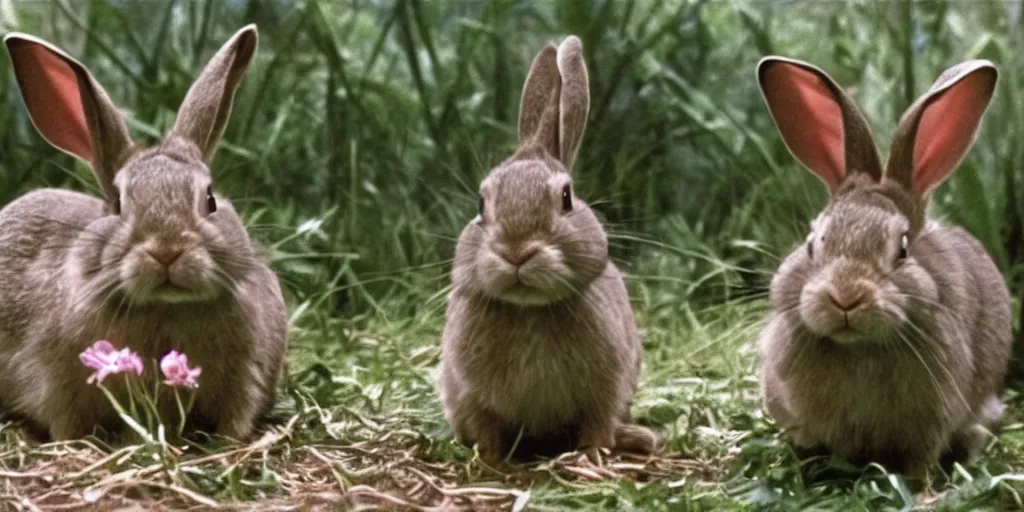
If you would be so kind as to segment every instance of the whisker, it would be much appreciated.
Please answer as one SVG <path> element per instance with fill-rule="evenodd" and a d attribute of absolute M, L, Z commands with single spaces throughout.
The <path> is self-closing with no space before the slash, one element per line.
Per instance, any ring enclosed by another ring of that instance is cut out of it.
<path fill-rule="evenodd" d="M 958 396 L 964 405 L 968 410 L 972 409 L 955 378 L 944 361 L 940 358 L 940 354 L 933 349 L 934 343 L 923 330 L 910 319 L 908 318 L 906 325 L 910 326 L 918 336 L 923 344 L 922 348 L 934 363 L 945 375 L 950 385 L 955 389 Z M 927 368 L 927 366 L 920 354 L 913 346 L 907 338 L 900 333 L 901 336 L 915 352 Z"/>
<path fill-rule="evenodd" d="M 936 308 L 949 313 L 955 313 L 956 311 L 951 307 L 936 300 L 919 295 L 902 292 L 896 292 L 894 295 L 911 299 L 919 302 L 930 307 Z"/>

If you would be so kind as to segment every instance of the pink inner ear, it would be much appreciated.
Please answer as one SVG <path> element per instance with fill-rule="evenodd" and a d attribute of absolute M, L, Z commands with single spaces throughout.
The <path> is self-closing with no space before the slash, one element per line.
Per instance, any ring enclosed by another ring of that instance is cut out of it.
<path fill-rule="evenodd" d="M 816 74 L 797 65 L 777 61 L 764 72 L 762 85 L 766 99 L 779 130 L 787 146 L 796 158 L 834 190 L 841 184 L 845 176 L 844 130 L 841 110 L 829 86 Z"/>
<path fill-rule="evenodd" d="M 51 144 L 88 162 L 92 162 L 91 138 L 83 108 L 77 76 L 69 64 L 42 45 L 30 42 L 23 42 L 11 49 L 16 65 L 16 70 L 23 97 L 32 120 L 38 130 Z"/>
<path fill-rule="evenodd" d="M 991 77 L 984 73 L 976 72 L 966 77 L 928 104 L 920 120 L 914 142 L 913 169 L 913 186 L 915 191 L 921 194 L 927 193 L 947 178 L 963 160 L 972 145 L 982 116 L 987 106 L 991 90 Z"/>

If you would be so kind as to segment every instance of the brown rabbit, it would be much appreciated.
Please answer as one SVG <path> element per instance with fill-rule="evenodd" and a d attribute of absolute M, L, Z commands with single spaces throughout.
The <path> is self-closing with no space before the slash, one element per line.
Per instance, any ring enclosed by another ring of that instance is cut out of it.
<path fill-rule="evenodd" d="M 234 92 L 256 50 L 257 32 L 253 25 L 243 28 L 215 54 L 186 96 L 173 129 L 157 147 L 141 148 L 131 140 L 121 115 L 86 68 L 50 44 L 24 34 L 7 35 L 5 42 L 28 113 L 37 130 L 51 144 L 88 162 L 105 196 L 103 200 L 76 192 L 48 189 L 32 191 L 0 210 L 0 352 L 0 409 L 26 418 L 35 429 L 57 441 L 86 435 L 99 426 L 110 432 L 122 431 L 120 421 L 100 390 L 85 383 L 90 371 L 79 362 L 79 353 L 100 338 L 138 352 L 145 361 L 153 361 L 175 348 L 203 368 L 190 425 L 234 438 L 246 438 L 253 430 L 255 418 L 272 405 L 287 343 L 287 316 L 277 277 L 259 257 L 230 201 L 213 193 L 210 162 L 226 124 Z M 119 394 L 118 378 L 103 382 Z"/>
<path fill-rule="evenodd" d="M 601 448 L 653 452 L 658 440 L 651 430 L 630 424 L 629 406 L 636 390 L 641 358 L 641 345 L 623 278 L 609 258 L 606 234 L 588 205 L 573 194 L 571 173 L 589 110 L 588 78 L 579 38 L 570 35 L 557 49 L 549 44 L 535 58 L 523 89 L 519 120 L 519 145 L 515 154 L 491 172 L 480 187 L 480 214 L 461 232 L 452 273 L 453 286 L 443 338 L 440 391 L 447 420 L 461 441 L 478 444 L 483 459 L 493 463 L 508 455 L 520 437 L 515 456 L 549 455 L 582 447 L 595 460 Z"/>
<path fill-rule="evenodd" d="M 780 425 L 791 430 L 798 447 L 823 447 L 855 463 L 878 462 L 901 473 L 920 474 L 944 454 L 957 461 L 980 450 L 1004 407 L 1000 399 L 1011 350 L 1010 294 L 1000 272 L 981 244 L 961 228 L 947 228 L 925 218 L 928 195 L 957 168 L 971 147 L 997 81 L 997 70 L 989 61 L 973 60 L 949 68 L 902 117 L 884 167 L 880 162 L 868 125 L 859 109 L 828 75 L 808 63 L 770 56 L 758 66 L 758 79 L 766 102 L 790 152 L 829 187 L 832 199 L 814 221 L 807 242 L 783 262 L 771 284 L 772 313 L 759 341 L 763 359 L 761 379 L 765 406 Z"/>

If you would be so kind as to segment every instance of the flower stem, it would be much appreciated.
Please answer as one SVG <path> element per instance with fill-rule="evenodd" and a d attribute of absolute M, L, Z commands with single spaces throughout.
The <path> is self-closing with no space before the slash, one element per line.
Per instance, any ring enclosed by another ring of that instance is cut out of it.
<path fill-rule="evenodd" d="M 137 433 L 148 443 L 153 443 L 154 441 L 149 431 L 135 420 L 124 408 L 109 390 L 101 384 L 97 383 L 97 387 L 105 394 L 108 400 L 118 413 L 124 422 L 133 430 Z"/>
<path fill-rule="evenodd" d="M 183 434 L 186 422 L 187 417 L 187 413 L 185 408 L 182 403 L 179 390 L 175 386 L 174 392 L 179 414 L 179 423 L 177 433 L 179 437 Z M 189 409 L 192 407 L 190 405 Z"/>

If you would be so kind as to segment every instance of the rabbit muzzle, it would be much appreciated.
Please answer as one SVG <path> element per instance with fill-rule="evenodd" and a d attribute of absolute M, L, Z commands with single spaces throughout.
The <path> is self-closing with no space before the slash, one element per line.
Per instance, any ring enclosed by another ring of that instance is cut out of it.
<path fill-rule="evenodd" d="M 801 293 L 799 310 L 802 321 L 815 334 L 841 344 L 886 341 L 894 329 L 895 309 L 887 305 L 883 288 L 874 270 L 867 266 L 844 258 L 824 268 L 805 285 Z"/>
<path fill-rule="evenodd" d="M 572 291 L 569 285 L 572 274 L 564 262 L 563 254 L 557 248 L 536 240 L 530 240 L 514 244 L 494 241 L 481 251 L 479 269 L 485 289 L 489 295 L 503 301 L 522 306 L 543 306 L 562 299 Z"/>
<path fill-rule="evenodd" d="M 218 287 L 214 285 L 215 263 L 209 252 L 200 244 L 198 235 L 185 234 L 172 241 L 151 237 L 132 248 L 122 261 L 121 270 L 122 287 L 133 301 L 145 303 L 152 302 L 174 303 L 206 301 L 218 295 Z"/>

